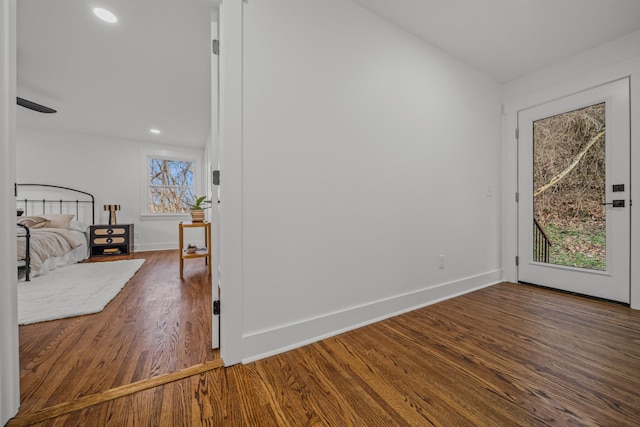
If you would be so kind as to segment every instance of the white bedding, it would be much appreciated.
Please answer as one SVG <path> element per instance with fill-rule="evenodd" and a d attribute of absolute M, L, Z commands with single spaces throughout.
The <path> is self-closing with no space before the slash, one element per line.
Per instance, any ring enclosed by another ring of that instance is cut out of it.
<path fill-rule="evenodd" d="M 88 237 L 85 232 L 72 229 L 54 228 L 30 229 L 31 236 L 30 243 L 31 248 L 30 253 L 31 277 L 47 274 L 50 271 L 62 266 L 76 263 L 88 257 Z M 18 238 L 18 259 L 24 259 L 25 255 L 25 239 Z M 19 235 L 24 234 L 19 231 Z"/>
<path fill-rule="evenodd" d="M 82 245 L 75 248 L 63 255 L 56 257 L 50 257 L 42 263 L 38 272 L 32 269 L 30 275 L 31 278 L 39 276 L 45 275 L 57 268 L 77 263 L 89 257 L 88 243 L 87 245 L 86 240 Z"/>

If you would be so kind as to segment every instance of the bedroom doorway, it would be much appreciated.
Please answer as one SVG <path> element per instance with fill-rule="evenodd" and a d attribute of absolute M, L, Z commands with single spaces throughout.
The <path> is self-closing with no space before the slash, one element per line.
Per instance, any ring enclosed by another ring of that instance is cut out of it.
<path fill-rule="evenodd" d="M 214 215 L 213 221 L 217 223 L 213 231 L 215 236 L 213 241 L 215 254 L 213 259 L 215 272 L 208 281 L 207 285 L 213 293 L 213 298 L 209 297 L 209 300 L 207 301 L 208 309 L 208 314 L 211 315 L 212 300 L 218 299 L 214 296 L 219 292 L 218 288 L 219 276 L 217 275 L 219 271 L 219 262 L 218 264 L 219 256 L 219 232 L 216 231 L 219 230 L 219 222 L 217 212 L 217 207 L 210 211 L 215 211 L 216 212 L 211 214 Z M 191 322 L 192 323 L 204 323 L 203 318 L 210 319 L 208 317 L 193 315 L 192 319 L 187 319 L 185 323 Z M 213 143 L 209 147 L 209 153 L 216 153 L 217 156 L 217 140 L 214 138 L 212 138 Z M 219 339 L 219 332 L 216 328 L 212 328 L 211 337 L 213 341 L 212 343 L 215 347 L 215 339 Z M 181 341 L 181 344 L 184 344 L 182 352 L 186 353 L 195 345 L 188 341 L 185 343 Z M 214 320 L 207 325 L 207 329 L 213 325 L 219 325 L 219 322 L 214 316 Z M 217 135 L 217 129 L 212 123 L 212 135 Z M 158 361 L 149 356 L 149 359 L 147 359 L 147 363 L 156 362 Z M 214 198 L 218 191 L 218 187 L 214 187 L 213 190 Z M 207 181 L 211 183 L 211 174 L 205 174 L 208 178 Z M 212 160 L 212 165 L 217 165 L 217 157 L 216 157 L 214 162 Z M 214 81 L 212 86 L 216 86 L 217 90 L 218 81 Z M 90 383 L 91 379 L 89 378 L 82 378 Z M 204 339 L 200 339 L 203 345 L 206 343 Z M 105 329 L 110 327 L 113 325 L 105 325 Z M 177 369 L 178 370 L 183 368 L 183 366 L 178 366 Z M 174 262 L 174 256 L 171 257 L 171 262 Z M 193 362 L 197 364 L 197 363 L 202 362 L 202 360 Z M 11 299 L 7 297 L 6 301 L 10 301 Z M 207 40 L 207 44 L 209 44 L 211 40 Z M 208 329 L 205 334 L 209 335 Z M 219 351 L 217 357 L 219 361 Z M 13 128 L 15 131 L 15 122 Z M 12 170 L 7 168 L 6 170 L 8 171 Z M 209 344 L 208 338 L 206 344 Z M 214 11 L 213 15 L 217 15 Z M 173 270 L 168 274 L 172 274 Z M 197 0 L 190 0 L 193 1 L 199 1 Z M 11 158 L 8 155 L 7 158 Z M 9 200 L 13 200 L 11 197 Z M 212 348 L 209 346 L 209 350 Z M 171 334 L 166 334 L 169 336 Z M 10 183 L 13 185 L 13 182 Z M 15 167 L 15 160 L 14 165 Z"/>
<path fill-rule="evenodd" d="M 630 301 L 630 126 L 629 80 L 625 78 L 518 112 L 518 281 L 525 282 L 625 303 Z"/>

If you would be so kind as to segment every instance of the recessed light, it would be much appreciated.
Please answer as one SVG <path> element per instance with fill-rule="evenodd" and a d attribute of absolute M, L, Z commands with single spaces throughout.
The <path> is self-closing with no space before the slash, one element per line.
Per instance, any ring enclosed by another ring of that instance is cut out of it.
<path fill-rule="evenodd" d="M 151 133 L 155 134 L 159 134 L 162 132 L 158 129 L 152 128 L 148 131 Z"/>
<path fill-rule="evenodd" d="M 94 8 L 93 11 L 96 16 L 102 20 L 109 23 L 116 23 L 118 20 L 116 16 L 111 12 L 105 9 L 101 8 Z"/>

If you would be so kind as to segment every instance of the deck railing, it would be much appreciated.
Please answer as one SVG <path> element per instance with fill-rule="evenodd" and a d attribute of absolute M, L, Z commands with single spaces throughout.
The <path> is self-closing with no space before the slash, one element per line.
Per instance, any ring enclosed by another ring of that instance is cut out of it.
<path fill-rule="evenodd" d="M 548 237 L 545 233 L 540 225 L 534 217 L 534 240 L 533 244 L 534 248 L 533 261 L 536 262 L 540 262 L 549 263 L 549 250 L 552 244 Z"/>

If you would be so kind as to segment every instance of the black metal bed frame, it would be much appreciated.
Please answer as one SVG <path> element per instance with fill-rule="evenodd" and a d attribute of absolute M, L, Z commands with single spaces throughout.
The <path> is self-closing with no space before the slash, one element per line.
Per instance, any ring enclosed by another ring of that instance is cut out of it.
<path fill-rule="evenodd" d="M 19 223 L 16 225 L 20 227 L 24 230 L 25 234 L 24 236 L 18 235 L 18 238 L 24 237 L 26 241 L 25 246 L 25 258 L 20 261 L 24 261 L 25 275 L 25 281 L 30 281 L 30 231 L 28 227 Z M 21 264 L 17 267 L 23 267 Z"/>
<path fill-rule="evenodd" d="M 41 214 L 47 214 L 47 207 L 54 208 L 57 206 L 58 213 L 68 213 L 73 210 L 75 204 L 75 215 L 79 220 L 80 210 L 81 206 L 91 204 L 91 224 L 95 224 L 95 197 L 90 193 L 68 187 L 46 184 L 21 184 L 15 183 L 15 194 L 18 204 L 22 203 L 23 215 L 28 216 L 29 207 L 40 206 Z M 71 194 L 75 193 L 84 195 L 85 197 L 77 197 L 73 200 L 57 199 L 18 199 L 18 189 L 23 187 L 44 188 L 67 191 Z M 25 280 L 30 282 L 30 233 L 29 228 L 20 224 L 16 225 L 24 229 L 25 235 L 18 235 L 18 238 L 26 238 L 25 249 L 25 258 L 19 261 L 24 261 L 25 275 Z"/>

